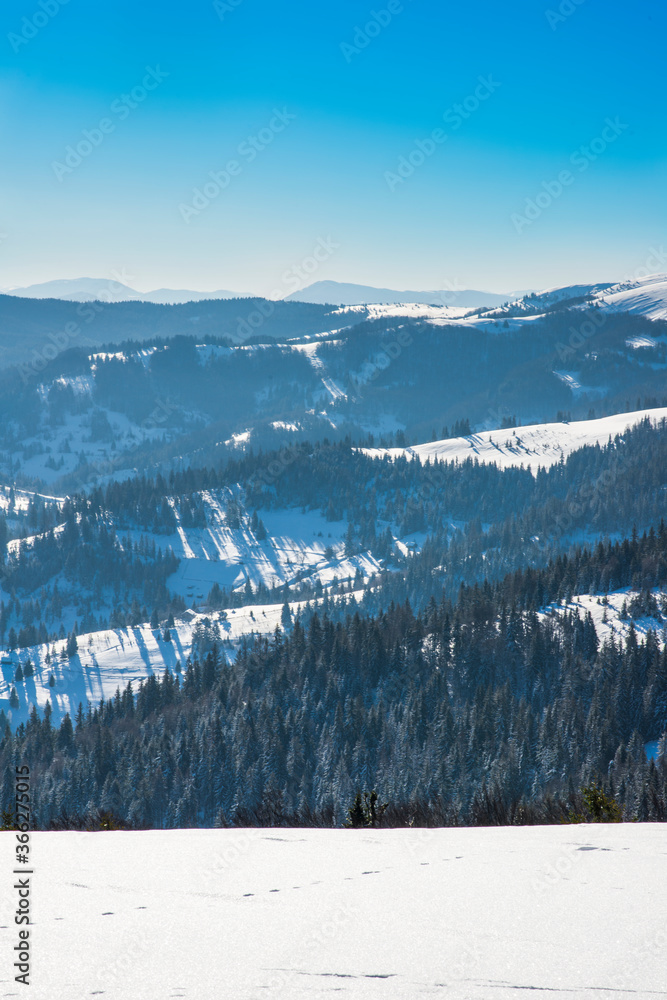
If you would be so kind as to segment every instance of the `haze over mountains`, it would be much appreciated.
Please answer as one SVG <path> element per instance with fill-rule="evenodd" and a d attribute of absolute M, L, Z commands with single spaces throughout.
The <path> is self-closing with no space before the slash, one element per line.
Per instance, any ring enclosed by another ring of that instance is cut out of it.
<path fill-rule="evenodd" d="M 355 305 L 370 303 L 390 304 L 413 303 L 454 306 L 469 308 L 498 305 L 528 293 L 523 291 L 500 294 L 459 288 L 435 291 L 401 291 L 358 284 L 332 281 L 318 281 L 285 297 L 285 301 L 293 301 L 320 304 Z M 176 304 L 208 300 L 252 297 L 249 293 L 226 290 L 202 291 L 162 288 L 143 293 L 134 289 L 123 281 L 103 278 L 88 278 L 54 280 L 11 289 L 0 289 L 3 293 L 24 298 L 43 299 L 59 299 L 78 302 L 101 301 L 109 302 L 140 301 L 158 304 Z"/>
<path fill-rule="evenodd" d="M 140 301 L 162 304 L 174 304 L 212 299 L 226 299 L 244 296 L 244 294 L 221 289 L 209 292 L 186 290 L 176 290 L 163 288 L 144 293 L 137 291 L 121 281 L 112 279 L 83 277 L 79 279 L 66 279 L 54 280 L 22 287 L 2 290 L 5 294 L 19 297 L 35 299 L 57 299 L 80 302 L 101 301 L 107 302 Z"/>
<path fill-rule="evenodd" d="M 499 305 L 525 295 L 527 291 L 511 292 L 502 294 L 476 290 L 455 288 L 449 289 L 418 291 L 402 291 L 359 284 L 326 280 L 313 283 L 305 288 L 286 296 L 286 300 L 326 304 L 354 305 L 371 304 L 389 304 L 412 303 L 441 306 L 452 306 L 470 308 Z"/>

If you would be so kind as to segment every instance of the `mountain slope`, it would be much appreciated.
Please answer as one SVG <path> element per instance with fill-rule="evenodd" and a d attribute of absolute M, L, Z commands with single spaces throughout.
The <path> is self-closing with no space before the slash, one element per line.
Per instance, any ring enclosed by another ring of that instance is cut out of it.
<path fill-rule="evenodd" d="M 512 298 L 511 294 L 500 294 L 474 290 L 401 291 L 358 284 L 332 281 L 319 281 L 287 296 L 285 301 L 297 301 L 326 304 L 333 303 L 344 305 L 415 303 L 442 306 L 450 305 L 465 308 L 499 305 Z"/>
<path fill-rule="evenodd" d="M 536 472 L 538 468 L 549 468 L 580 448 L 592 445 L 606 445 L 609 440 L 647 419 L 656 426 L 667 419 L 667 407 L 617 414 L 612 416 L 584 421 L 537 424 L 522 427 L 485 431 L 465 437 L 459 437 L 402 448 L 382 449 L 363 449 L 370 456 L 417 459 L 424 463 L 431 461 L 460 462 L 472 459 L 484 464 L 493 463 L 501 468 L 524 467 Z"/>
<path fill-rule="evenodd" d="M 182 335 L 195 335 L 199 338 L 225 338 L 234 343 L 242 343 L 258 335 L 271 339 L 314 334 L 336 329 L 341 319 L 332 309 L 321 305 L 250 298 L 220 299 L 171 305 L 139 301 L 78 303 L 54 299 L 27 299 L 12 295 L 0 295 L 0 369 L 16 365 L 28 366 L 21 372 L 24 381 L 42 373 L 47 363 L 68 349 L 121 343 L 130 340 L 142 341 L 158 338 L 167 339 Z"/>
<path fill-rule="evenodd" d="M 623 312 L 645 316 L 652 319 L 667 319 L 667 274 L 659 273 L 635 280 L 615 285 L 596 295 L 596 299 L 604 310 L 616 312 Z"/>

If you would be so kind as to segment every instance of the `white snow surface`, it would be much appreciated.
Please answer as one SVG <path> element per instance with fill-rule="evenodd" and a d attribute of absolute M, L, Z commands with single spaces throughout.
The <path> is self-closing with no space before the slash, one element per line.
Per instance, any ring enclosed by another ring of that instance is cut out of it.
<path fill-rule="evenodd" d="M 647 417 L 656 425 L 667 418 L 667 407 L 618 414 L 594 420 L 538 424 L 502 430 L 481 431 L 468 437 L 454 438 L 404 448 L 380 449 L 362 449 L 367 455 L 381 457 L 418 459 L 422 462 L 461 462 L 475 458 L 482 464 L 494 463 L 502 468 L 523 466 L 535 472 L 540 467 L 548 468 L 582 447 L 598 444 L 603 446 Z"/>
<path fill-rule="evenodd" d="M 28 993 L 33 1000 L 81 1000 L 96 995 L 108 1000 L 221 1000 L 341 998 L 411 1000 L 428 995 L 462 1000 L 515 1000 L 537 992 L 561 1000 L 646 1000 L 666 996 L 665 830 L 659 823 L 512 828 L 373 831 L 278 829 L 32 834 L 32 977 Z M 10 916 L 17 900 L 8 874 L 2 892 L 7 922 L 0 996 L 23 995 L 10 965 L 16 930 Z M 4 872 L 13 870 L 14 837 L 7 832 L 2 839 Z"/>
<path fill-rule="evenodd" d="M 587 613 L 591 614 L 598 638 L 601 644 L 612 639 L 617 643 L 625 643 L 633 626 L 639 643 L 644 640 L 649 632 L 654 632 L 659 645 L 664 645 L 667 641 L 667 620 L 664 616 L 652 617 L 645 615 L 638 617 L 623 617 L 623 604 L 630 604 L 633 597 L 639 597 L 639 592 L 627 588 L 606 594 L 607 604 L 602 603 L 605 595 L 575 595 L 569 603 L 551 604 L 541 614 L 576 612 L 583 618 Z M 663 599 L 667 596 L 664 591 L 656 590 L 651 592 L 656 599 Z"/>
<path fill-rule="evenodd" d="M 197 624 L 216 623 L 220 632 L 222 654 L 232 660 L 241 639 L 252 634 L 272 635 L 281 624 L 282 604 L 248 605 L 226 611 L 226 619 L 216 611 L 186 611 L 170 630 L 170 642 L 163 639 L 163 628 L 152 630 L 149 624 L 106 630 L 77 636 L 78 652 L 70 660 L 61 656 L 66 646 L 65 640 L 13 651 L 0 650 L 0 704 L 13 728 L 27 720 L 33 705 L 43 714 L 47 701 L 51 700 L 53 725 L 58 725 L 67 712 L 73 719 L 81 702 L 86 710 L 89 701 L 94 707 L 102 699 L 113 698 L 117 689 L 123 691 L 131 681 L 135 695 L 140 682 L 153 675 L 160 679 L 167 669 L 173 672 L 178 660 L 185 670 L 185 662 L 192 650 L 193 632 Z M 23 670 L 28 659 L 33 664 L 34 675 L 15 683 L 16 668 L 20 662 Z M 20 706 L 14 710 L 9 706 L 12 686 L 16 687 Z M 293 615 L 303 610 L 306 602 L 293 601 L 289 604 Z M 51 673 L 55 680 L 55 686 L 48 685 Z M 363 592 L 354 592 L 357 599 L 361 599 Z"/>
<path fill-rule="evenodd" d="M 319 581 L 325 586 L 331 584 L 335 576 L 339 581 L 353 579 L 359 568 L 367 578 L 380 569 L 378 561 L 368 553 L 346 557 L 344 540 L 348 524 L 344 521 L 328 522 L 318 510 L 305 512 L 300 508 L 279 509 L 259 512 L 268 532 L 267 540 L 259 541 L 247 525 L 234 529 L 227 527 L 220 492 L 205 491 L 202 496 L 206 511 L 208 527 L 204 529 L 184 528 L 179 523 L 176 535 L 168 535 L 168 543 L 181 562 L 178 569 L 167 581 L 169 589 L 179 594 L 187 601 L 204 600 L 214 583 L 242 591 L 248 578 L 255 587 L 262 582 L 268 587 L 286 584 L 291 587 L 304 580 Z M 130 532 L 132 539 L 139 538 L 142 533 Z"/>
<path fill-rule="evenodd" d="M 403 303 L 399 304 L 375 304 L 346 306 L 336 310 L 336 314 L 345 315 L 364 314 L 370 320 L 403 317 L 415 319 L 457 320 L 464 317 L 471 312 L 471 308 L 458 307 L 449 305 L 430 305 L 418 303 Z"/>
<path fill-rule="evenodd" d="M 601 308 L 611 312 L 627 312 L 646 316 L 652 319 L 667 319 L 667 273 L 657 273 L 638 279 L 620 283 L 605 291 L 600 293 L 595 297 L 600 304 Z"/>

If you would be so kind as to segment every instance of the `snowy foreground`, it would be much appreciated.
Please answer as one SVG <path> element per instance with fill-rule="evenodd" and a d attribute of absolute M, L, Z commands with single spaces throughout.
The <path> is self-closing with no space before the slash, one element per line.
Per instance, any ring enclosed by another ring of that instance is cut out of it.
<path fill-rule="evenodd" d="M 457 998 L 518 998 L 533 990 L 564 998 L 667 997 L 667 905 L 664 892 L 667 844 L 663 825 L 627 825 L 501 829 L 369 831 L 255 830 L 33 835 L 32 985 L 28 991 L 33 1000 L 77 1000 L 96 995 L 108 1000 L 307 998 L 330 996 L 412 998 L 435 995 Z M 0 997 L 23 995 L 11 972 L 13 894 L 7 877 L 3 894 L 5 922 Z M 2 838 L 5 872 L 12 870 L 13 835 Z"/>

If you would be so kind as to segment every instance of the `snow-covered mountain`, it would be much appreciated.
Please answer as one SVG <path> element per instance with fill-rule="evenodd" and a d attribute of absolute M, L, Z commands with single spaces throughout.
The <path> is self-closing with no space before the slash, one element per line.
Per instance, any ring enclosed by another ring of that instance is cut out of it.
<path fill-rule="evenodd" d="M 506 315 L 517 318 L 524 316 L 534 319 L 559 307 L 584 310 L 597 307 L 604 312 L 624 313 L 655 319 L 667 319 L 667 273 L 657 273 L 646 276 L 633 278 L 617 283 L 603 282 L 554 287 L 538 292 L 532 292 L 504 305 L 499 309 L 478 311 L 472 321 L 477 322 L 485 317 L 485 311 L 495 317 Z"/>
<path fill-rule="evenodd" d="M 596 293 L 595 299 L 603 309 L 615 312 L 622 312 L 645 316 L 651 319 L 667 319 L 667 273 L 659 273 L 638 279 L 620 283 Z"/>
<path fill-rule="evenodd" d="M 606 445 L 608 441 L 648 418 L 656 426 L 667 419 L 667 407 L 617 414 L 602 418 L 583 421 L 538 424 L 521 427 L 483 431 L 464 437 L 452 438 L 403 448 L 381 449 L 363 449 L 369 455 L 400 457 L 428 462 L 461 462 L 471 459 L 483 464 L 495 464 L 502 468 L 522 466 L 536 472 L 539 467 L 548 468 L 567 457 L 579 448 L 592 445 Z"/>

